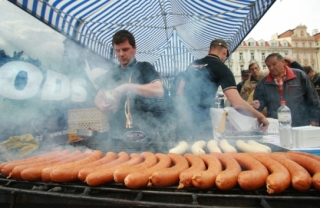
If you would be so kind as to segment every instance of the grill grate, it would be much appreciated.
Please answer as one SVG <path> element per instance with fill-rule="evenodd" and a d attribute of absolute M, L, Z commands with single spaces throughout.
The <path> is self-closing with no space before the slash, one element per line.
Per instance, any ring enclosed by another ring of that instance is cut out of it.
<path fill-rule="evenodd" d="M 300 192 L 296 191 L 291 188 L 280 194 L 274 195 L 269 195 L 265 190 L 245 191 L 239 188 L 235 188 L 227 191 L 224 191 L 214 188 L 203 190 L 192 188 L 181 190 L 176 189 L 177 186 L 165 187 L 150 187 L 141 189 L 133 190 L 126 188 L 123 184 L 113 183 L 97 187 L 90 187 L 83 183 L 68 183 L 60 184 L 56 183 L 30 182 L 7 179 L 0 176 L 0 196 L 3 195 L 6 197 L 0 197 L 0 204 L 11 204 L 11 207 L 19 205 L 33 205 L 46 204 L 46 208 L 51 205 L 57 204 L 71 208 L 74 204 L 75 207 L 84 206 L 105 206 L 109 205 L 120 207 L 213 207 L 263 207 L 267 208 L 272 207 L 313 207 L 320 202 L 319 190 L 311 189 L 306 192 Z"/>

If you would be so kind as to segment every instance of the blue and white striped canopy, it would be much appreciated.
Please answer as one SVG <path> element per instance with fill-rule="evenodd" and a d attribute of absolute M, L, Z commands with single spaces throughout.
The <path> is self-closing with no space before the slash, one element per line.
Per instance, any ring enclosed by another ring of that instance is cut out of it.
<path fill-rule="evenodd" d="M 62 34 L 76 41 L 81 45 L 106 58 L 110 59 L 114 58 L 111 42 L 112 34 L 121 29 L 127 29 L 135 35 L 137 46 L 137 59 L 141 61 L 147 61 L 155 65 L 156 69 L 164 76 L 170 76 L 184 69 L 192 60 L 200 58 L 207 54 L 211 40 L 218 38 L 225 39 L 229 44 L 229 50 L 231 54 L 276 0 L 159 0 L 84 0 L 8 0 Z"/>

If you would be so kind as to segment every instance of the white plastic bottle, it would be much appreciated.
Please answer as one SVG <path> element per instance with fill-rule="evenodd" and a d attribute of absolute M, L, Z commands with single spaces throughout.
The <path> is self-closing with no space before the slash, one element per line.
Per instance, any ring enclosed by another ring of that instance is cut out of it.
<path fill-rule="evenodd" d="M 278 109 L 277 114 L 278 112 L 279 131 L 280 139 L 280 143 L 283 147 L 291 149 L 293 145 L 292 136 L 292 130 L 291 123 L 292 121 L 291 116 L 291 112 L 290 110 L 286 105 L 285 99 L 280 101 L 281 106 Z"/>

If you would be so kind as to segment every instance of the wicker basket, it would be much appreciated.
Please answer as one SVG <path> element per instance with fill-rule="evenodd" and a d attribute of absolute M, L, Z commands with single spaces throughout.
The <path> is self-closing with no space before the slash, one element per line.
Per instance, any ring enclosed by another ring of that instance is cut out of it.
<path fill-rule="evenodd" d="M 82 129 L 89 130 L 87 129 L 94 130 L 100 132 L 105 132 L 110 130 L 109 124 L 106 115 L 99 111 L 98 109 L 94 108 L 86 108 L 84 109 L 70 109 L 68 112 L 68 116 L 69 132 L 71 133 L 75 133 L 77 129 Z"/>

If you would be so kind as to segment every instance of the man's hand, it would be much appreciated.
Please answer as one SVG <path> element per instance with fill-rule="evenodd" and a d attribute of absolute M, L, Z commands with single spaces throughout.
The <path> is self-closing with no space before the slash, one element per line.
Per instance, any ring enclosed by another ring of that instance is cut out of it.
<path fill-rule="evenodd" d="M 267 118 L 263 117 L 259 119 L 257 119 L 257 120 L 259 124 L 260 130 L 264 132 L 267 130 L 269 125 L 269 120 L 268 122 Z"/>
<path fill-rule="evenodd" d="M 252 104 L 253 108 L 258 109 L 260 107 L 260 103 L 259 100 L 254 100 L 253 102 L 252 100 L 251 106 Z"/>
<path fill-rule="evenodd" d="M 319 122 L 313 121 L 311 121 L 310 124 L 312 126 L 319 126 Z"/>

